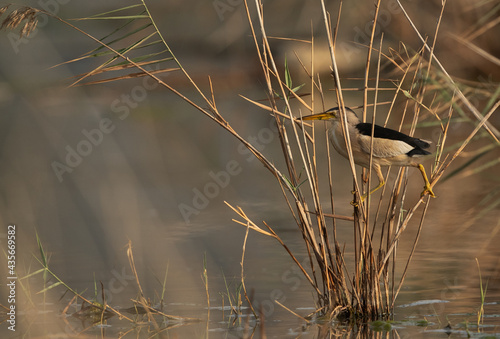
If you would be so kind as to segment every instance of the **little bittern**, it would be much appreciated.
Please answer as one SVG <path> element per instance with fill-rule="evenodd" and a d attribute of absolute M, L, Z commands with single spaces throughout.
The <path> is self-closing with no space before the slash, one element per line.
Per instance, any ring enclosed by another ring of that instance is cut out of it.
<path fill-rule="evenodd" d="M 372 168 L 375 172 L 379 180 L 379 185 L 365 195 L 361 197 L 361 201 L 380 188 L 385 184 L 384 178 L 381 170 L 381 166 L 410 166 L 417 167 L 420 171 L 425 183 L 424 190 L 421 195 L 429 194 L 433 197 L 435 197 L 422 164 L 418 163 L 418 158 L 432 153 L 425 150 L 430 147 L 430 143 L 421 139 L 415 138 L 394 130 L 375 125 L 374 130 Z M 369 168 L 370 158 L 372 127 L 372 123 L 362 123 L 350 108 L 345 107 L 347 122 L 347 128 L 351 145 L 353 158 L 354 162 L 362 167 Z M 325 112 L 303 117 L 302 120 L 328 120 L 332 123 L 328 131 L 329 139 L 332 144 L 339 154 L 348 159 L 348 155 L 344 135 L 341 122 L 341 116 L 339 108 L 335 107 L 330 109 Z"/>

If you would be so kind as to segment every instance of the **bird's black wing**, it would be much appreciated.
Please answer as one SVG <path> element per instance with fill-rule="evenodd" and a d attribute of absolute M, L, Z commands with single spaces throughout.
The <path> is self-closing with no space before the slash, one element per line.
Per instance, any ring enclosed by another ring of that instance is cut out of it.
<path fill-rule="evenodd" d="M 375 125 L 374 132 L 374 137 L 379 138 L 395 140 L 399 140 L 404 142 L 412 146 L 417 148 L 426 149 L 430 147 L 429 143 L 423 140 L 417 138 L 411 137 L 405 134 L 398 131 L 387 128 L 382 127 L 378 125 Z M 371 136 L 372 132 L 372 123 L 360 123 L 355 126 L 359 132 L 364 135 Z"/>

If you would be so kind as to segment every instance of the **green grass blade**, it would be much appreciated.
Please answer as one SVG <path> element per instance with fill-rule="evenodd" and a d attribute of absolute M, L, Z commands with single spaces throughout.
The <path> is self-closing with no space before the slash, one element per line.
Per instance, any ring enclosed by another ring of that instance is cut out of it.
<path fill-rule="evenodd" d="M 105 55 L 110 55 L 115 54 L 107 49 L 106 50 L 104 46 L 100 45 L 100 46 L 88 52 L 84 55 L 80 57 L 64 62 L 58 65 L 71 63 L 89 58 L 102 56 Z M 114 39 L 115 40 L 105 43 L 110 46 L 150 27 L 153 24 L 150 22 L 134 30 Z M 107 39 L 112 36 L 116 33 L 124 29 L 126 26 L 135 21 L 136 20 L 130 20 L 110 33 L 99 39 L 99 41 L 103 42 Z M 105 51 L 101 50 L 105 49 Z"/>
<path fill-rule="evenodd" d="M 102 16 L 107 16 L 111 14 L 116 13 L 130 9 L 134 8 L 143 7 L 143 5 L 141 4 L 134 4 L 136 5 L 132 5 L 120 8 L 106 12 L 101 13 L 94 15 L 89 18 L 92 18 Z"/>
<path fill-rule="evenodd" d="M 166 285 L 168 272 L 169 266 L 169 262 L 167 262 L 167 266 L 166 268 L 163 282 L 162 287 L 161 301 L 163 302 L 164 300 L 165 293 L 166 289 Z"/>
<path fill-rule="evenodd" d="M 143 8 L 145 7 L 141 4 L 136 4 L 105 12 L 101 13 L 88 17 L 71 19 L 75 21 L 89 20 L 110 19 L 110 20 L 119 19 L 134 19 L 132 20 L 143 18 L 149 18 L 149 16 L 144 14 L 146 10 L 142 9 L 141 14 L 135 15 L 126 15 L 110 16 L 110 14 L 113 14 L 135 8 L 139 8 L 139 7 Z"/>
<path fill-rule="evenodd" d="M 76 21 L 91 20 L 119 20 L 130 19 L 135 20 L 140 19 L 149 18 L 149 16 L 140 14 L 141 15 L 129 15 L 119 16 L 99 17 L 92 17 L 84 18 L 72 19 Z"/>
<path fill-rule="evenodd" d="M 114 52 L 108 51 L 105 51 L 101 52 L 90 55 L 77 59 L 72 60 L 71 62 L 85 59 L 86 58 L 94 58 L 98 57 L 111 55 L 115 56 Z M 136 50 L 141 49 L 156 45 L 163 42 L 160 41 L 162 40 L 156 40 L 146 44 L 142 45 L 135 48 L 133 49 Z M 129 45 L 128 47 L 124 47 L 116 50 L 121 53 L 125 52 L 125 53 L 129 51 L 130 47 Z M 167 52 L 168 51 L 164 51 L 157 53 L 159 54 Z M 112 59 L 117 59 L 117 57 L 113 57 Z M 129 61 L 123 61 L 126 63 Z"/>
<path fill-rule="evenodd" d="M 152 24 L 150 23 L 148 23 L 119 37 L 111 41 L 106 43 L 106 44 L 110 46 L 118 42 L 131 36 L 148 28 L 152 26 Z M 103 41 L 108 37 L 111 35 L 107 35 L 107 36 L 100 40 Z M 105 46 L 101 46 L 97 49 L 103 49 L 104 47 Z"/>
<path fill-rule="evenodd" d="M 292 91 L 295 93 L 301 89 L 301 88 L 305 86 L 305 83 L 304 83 L 300 85 L 295 87 L 296 88 L 292 88 Z"/>
<path fill-rule="evenodd" d="M 25 276 L 19 279 L 21 280 L 29 278 L 38 274 L 46 271 L 46 269 L 44 268 L 42 268 Z"/>
<path fill-rule="evenodd" d="M 35 230 L 36 237 L 37 243 L 40 253 L 41 262 L 44 268 L 46 268 L 48 267 L 48 263 L 47 258 L 43 249 L 43 247 L 37 231 Z"/>
<path fill-rule="evenodd" d="M 37 294 L 41 294 L 49 290 L 58 286 L 62 285 L 64 284 L 60 281 L 57 282 L 49 286 L 38 292 L 37 293 Z"/>
<path fill-rule="evenodd" d="M 147 60 L 151 58 L 162 54 L 166 52 L 167 51 L 163 51 L 161 52 L 153 53 L 129 59 L 135 63 L 140 63 Z M 153 60 L 147 63 L 148 65 L 152 64 L 156 64 L 164 62 L 173 60 L 173 58 L 171 57 L 167 57 L 161 59 Z M 112 66 L 114 67 L 124 65 L 133 65 L 128 61 L 124 61 L 122 62 L 116 63 Z"/>
<path fill-rule="evenodd" d="M 488 101 L 482 113 L 483 115 L 487 113 L 493 106 L 496 102 L 498 98 L 500 95 L 500 84 L 495 91 L 491 96 Z"/>
<path fill-rule="evenodd" d="M 78 84 L 83 80 L 95 74 L 102 73 L 102 69 L 109 65 L 116 60 L 120 58 L 117 54 L 111 58 L 92 70 L 81 77 L 76 81 L 71 84 L 70 87 L 76 86 Z M 139 46 L 145 41 L 158 33 L 154 32 L 147 36 L 143 38 L 129 46 L 125 48 L 118 50 L 121 54 L 125 54 L 135 49 L 148 47 L 147 45 Z M 149 45 L 158 43 L 158 42 L 154 42 L 149 44 Z"/>
<path fill-rule="evenodd" d="M 229 290 L 229 286 L 226 279 L 224 272 L 222 270 L 222 274 L 224 282 L 226 289 L 228 300 L 232 311 L 234 309 L 233 302 L 230 291 Z"/>
<path fill-rule="evenodd" d="M 285 83 L 288 88 L 292 88 L 292 80 L 288 65 L 288 62 L 285 54 Z"/>

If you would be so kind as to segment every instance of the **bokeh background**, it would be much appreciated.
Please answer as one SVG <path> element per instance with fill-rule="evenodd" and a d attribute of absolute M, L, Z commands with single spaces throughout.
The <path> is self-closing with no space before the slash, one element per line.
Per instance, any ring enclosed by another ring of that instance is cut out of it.
<path fill-rule="evenodd" d="M 129 308 L 137 292 L 125 252 L 127 242 L 131 241 L 143 289 L 152 299 L 161 294 L 163 277 L 168 270 L 165 299 L 171 313 L 196 317 L 206 314 L 206 297 L 201 275 L 206 254 L 212 304 L 222 305 L 221 293 L 225 293 L 224 275 L 234 290 L 238 284 L 244 229 L 231 221 L 235 216 L 223 201 L 241 206 L 256 221 L 264 220 L 275 228 L 294 250 L 305 255 L 304 245 L 273 177 L 226 132 L 171 93 L 141 78 L 101 85 L 68 87 L 74 76 L 90 70 L 96 60 L 55 66 L 97 47 L 90 39 L 54 20 L 41 20 L 39 28 L 28 38 L 19 39 L 18 32 L 0 31 L 0 242 L 4 252 L 8 224 L 17 226 L 17 272 L 20 277 L 40 268 L 36 233 L 50 257 L 50 268 L 69 285 L 92 296 L 95 282 L 103 282 L 111 304 Z M 416 314 L 436 313 L 438 320 L 453 312 L 473 312 L 479 304 L 478 258 L 483 279 L 489 279 L 488 292 L 492 302 L 499 302 L 499 164 L 478 173 L 455 177 L 434 187 L 438 198 L 432 201 L 400 301 L 402 305 L 420 300 L 443 299 L 451 303 L 411 309 Z M 266 99 L 265 87 L 242 1 L 173 1 L 148 3 L 163 35 L 188 72 L 205 92 L 209 89 L 208 75 L 212 80 L 218 107 L 242 136 L 252 138 L 277 166 L 282 165 L 279 143 L 268 114 L 242 99 L 239 94 L 257 100 Z M 493 1 L 462 1 L 447 2 L 436 47 L 436 55 L 451 75 L 492 92 L 499 80 L 498 4 Z M 284 332 L 282 322 L 291 316 L 271 302 L 276 298 L 304 314 L 315 306 L 310 290 L 283 249 L 270 239 L 250 233 L 245 260 L 246 285 L 255 291 L 255 299 L 269 309 L 269 331 Z M 310 40 L 312 31 L 315 38 L 315 67 L 326 89 L 331 90 L 330 64 L 320 6 L 313 2 L 272 0 L 263 2 L 268 36 Z M 363 76 L 370 29 L 374 2 L 357 0 L 344 4 L 338 39 L 340 75 L 348 81 Z M 56 316 L 69 300 L 61 286 L 50 291 L 47 301 L 34 293 L 44 288 L 41 276 L 23 281 L 30 299 L 18 284 L 18 330 L 33 334 L 49 330 L 42 325 L 51 322 L 55 333 L 67 330 Z M 380 27 L 384 34 L 384 48 L 401 50 L 400 40 L 411 51 L 422 45 L 394 1 L 382 1 Z M 64 18 L 84 17 L 134 3 L 130 1 L 52 1 L 22 1 L 27 5 L 44 8 Z M 299 41 L 272 40 L 272 47 L 281 68 L 286 56 L 296 85 L 308 81 L 296 56 L 310 65 L 310 45 Z M 402 1 L 421 33 L 432 36 L 441 10 L 441 1 Z M 348 162 L 333 154 L 335 194 L 339 214 L 353 214 L 349 204 L 351 185 Z M 176 72 L 163 75 L 164 80 L 195 100 L 201 102 L 187 82 Z M 100 38 L 113 29 L 113 22 L 73 22 Z M 449 138 L 459 142 L 475 127 L 465 119 L 454 123 Z M 86 155 L 75 159 L 71 171 L 58 175 L 54 170 L 55 163 L 63 163 L 78 146 Z M 494 141 L 487 138 L 472 143 L 458 165 L 463 164 Z M 486 57 L 454 38 L 481 30 L 472 42 L 486 52 Z M 498 146 L 468 168 L 478 168 L 499 158 Z M 402 259 L 412 246 L 415 227 L 400 242 Z M 420 192 L 421 183 L 418 171 L 410 170 L 410 192 Z M 417 136 L 437 142 L 435 127 L 417 129 Z M 339 222 L 340 235 L 349 243 L 352 232 L 349 222 Z M 361 92 L 346 94 L 347 105 L 356 106 L 362 103 Z M 487 97 L 480 89 L 470 96 L 479 107 L 484 107 Z M 0 283 L 0 304 L 6 305 L 7 291 L 4 278 Z M 335 19 L 339 4 L 327 0 L 327 8 Z M 327 92 L 326 106 L 335 106 L 333 91 Z M 500 119 L 496 112 L 489 121 L 498 128 Z M 99 140 L 85 149 L 90 134 Z M 207 189 L 213 196 L 203 199 L 198 196 Z M 49 313 L 41 315 L 40 309 L 50 304 Z M 7 276 L 3 258 L 0 273 Z M 380 120 L 385 121 L 384 111 L 379 109 Z"/>

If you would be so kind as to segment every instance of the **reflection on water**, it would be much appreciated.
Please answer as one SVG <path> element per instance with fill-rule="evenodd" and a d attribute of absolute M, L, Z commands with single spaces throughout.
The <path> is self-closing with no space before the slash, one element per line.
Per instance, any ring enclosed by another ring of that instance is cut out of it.
<path fill-rule="evenodd" d="M 485 305 L 486 314 L 482 323 L 477 327 L 476 307 L 469 307 L 469 312 L 445 312 L 440 305 L 449 304 L 452 308 L 454 303 L 442 300 L 423 300 L 396 308 L 394 320 L 388 321 L 377 321 L 367 324 L 360 324 L 354 328 L 339 323 L 316 320 L 307 322 L 278 307 L 271 312 L 267 311 L 268 317 L 261 316 L 261 321 L 256 321 L 249 308 L 242 307 L 238 316 L 231 312 L 232 306 L 219 306 L 211 307 L 209 312 L 205 304 L 166 303 L 162 311 L 168 315 L 190 317 L 185 319 L 170 319 L 165 317 L 155 316 L 155 322 L 162 329 L 161 333 L 173 337 L 189 338 L 193 337 L 236 338 L 261 337 L 264 332 L 267 336 L 286 337 L 324 338 L 333 335 L 340 335 L 344 337 L 355 337 L 360 335 L 367 337 L 382 336 L 418 338 L 422 337 L 431 338 L 437 335 L 452 334 L 452 337 L 458 337 L 488 333 L 496 333 L 500 307 L 498 303 L 489 303 Z M 81 304 L 71 305 L 61 317 L 61 308 L 54 304 L 38 305 L 39 311 L 27 313 L 19 313 L 23 320 L 18 324 L 27 335 L 58 336 L 70 336 L 81 335 L 113 337 L 126 335 L 142 337 L 154 330 L 153 324 L 143 312 L 137 314 L 133 308 L 117 308 L 124 316 L 134 320 L 134 325 L 125 319 L 120 319 L 116 316 L 107 318 L 98 313 L 93 315 L 83 314 Z M 314 308 L 297 307 L 292 310 L 302 315 L 314 312 Z M 294 298 L 286 307 L 301 303 Z M 106 325 L 94 325 L 104 319 Z M 308 299 L 307 295 L 300 293 L 299 297 Z"/>
<path fill-rule="evenodd" d="M 120 310 L 129 309 L 139 292 L 125 252 L 128 241 L 132 242 L 136 266 L 145 296 L 158 304 L 164 292 L 165 314 L 201 319 L 195 322 L 159 321 L 166 335 L 173 337 L 243 337 L 247 334 L 313 338 L 322 337 L 330 331 L 340 335 L 349 330 L 338 324 L 309 324 L 273 302 L 278 301 L 302 317 L 314 311 L 314 299 L 310 287 L 287 254 L 276 242 L 250 232 L 245 255 L 245 283 L 257 310 L 264 315 L 264 323 L 258 326 L 246 307 L 242 317 L 235 319 L 228 308 L 228 293 L 236 299 L 241 273 L 241 253 L 245 230 L 231 221 L 235 216 L 223 201 L 241 206 L 255 221 L 264 220 L 275 229 L 300 261 L 307 260 L 306 248 L 273 177 L 229 135 L 171 95 L 158 88 L 150 89 L 132 105 L 124 106 L 123 95 L 131 95 L 141 81 L 106 86 L 64 89 L 61 80 L 82 71 L 68 66 L 48 71 L 48 67 L 67 58 L 68 51 L 47 30 L 16 53 L 5 40 L 1 54 L 0 139 L 0 192 L 0 230 L 2 251 L 8 223 L 17 224 L 17 273 L 21 277 L 40 268 L 36 233 L 40 238 L 53 272 L 72 288 L 91 298 L 101 298 L 101 282 L 108 303 Z M 395 323 L 354 330 L 369 336 L 385 336 L 388 329 L 391 336 L 416 337 L 446 336 L 448 321 L 455 336 L 476 332 L 477 312 L 481 304 L 477 259 L 480 265 L 483 284 L 487 286 L 482 332 L 495 333 L 500 313 L 498 208 L 477 218 L 483 207 L 477 202 L 497 184 L 497 173 L 494 169 L 481 175 L 447 181 L 434 188 L 438 198 L 433 199 L 395 311 Z M 174 42 L 197 77 L 205 81 L 206 69 L 217 68 L 213 77 L 220 109 L 241 135 L 250 139 L 279 167 L 284 164 L 270 116 L 236 96 L 241 93 L 252 98 L 265 98 L 262 82 L 254 64 L 251 42 L 232 45 L 216 39 L 222 35 L 234 42 L 247 34 L 246 28 L 233 33 L 224 22 L 217 21 L 208 41 L 219 41 L 218 49 L 205 52 L 201 66 L 198 48 L 186 47 L 181 37 Z M 147 325 L 133 325 L 115 316 L 108 319 L 105 326 L 93 326 L 89 318 L 78 318 L 71 315 L 80 311 L 82 305 L 70 304 L 72 297 L 61 285 L 39 295 L 35 293 L 56 282 L 53 278 L 44 282 L 42 274 L 20 281 L 17 286 L 17 333 L 30 336 L 101 335 L 116 336 L 127 332 L 135 336 L 147 336 Z M 338 179 L 350 176 L 347 161 L 334 154 L 334 192 L 338 214 L 351 215 L 350 197 L 351 181 Z M 418 217 L 400 240 L 398 251 L 398 280 L 414 242 Z M 346 244 L 346 258 L 350 257 L 353 231 L 350 223 L 339 221 L 337 231 L 341 242 Z M 421 183 L 418 171 L 410 169 L 409 192 L 421 192 Z M 206 291 L 201 278 L 205 254 L 211 307 L 208 313 Z M 283 17 L 300 25 L 292 9 L 286 6 Z M 0 289 L 0 304 L 6 306 L 7 291 L 3 280 Z M 75 40 L 74 44 L 85 51 L 90 45 L 85 40 Z M 3 322 L 0 328 L 1 337 L 12 336 Z M 433 131 L 421 128 L 422 136 L 431 138 Z M 6 277 L 6 265 L 1 265 L 0 272 Z M 144 323 L 147 319 L 141 314 L 136 320 Z M 327 205 L 329 199 L 325 188 L 324 200 Z M 195 11 L 207 10 L 198 4 Z M 280 50 L 288 47 L 280 43 Z"/>

